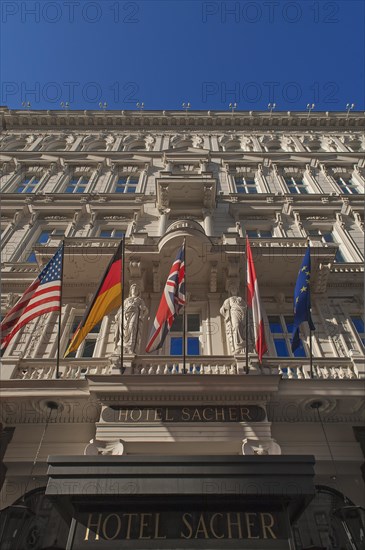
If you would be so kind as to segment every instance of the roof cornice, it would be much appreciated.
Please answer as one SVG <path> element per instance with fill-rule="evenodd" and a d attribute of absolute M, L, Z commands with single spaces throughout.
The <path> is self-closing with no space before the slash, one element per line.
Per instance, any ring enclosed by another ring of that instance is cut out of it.
<path fill-rule="evenodd" d="M 332 131 L 364 130 L 365 112 L 346 113 L 342 112 L 320 112 L 316 113 L 300 112 L 278 112 L 274 113 L 259 111 L 241 111 L 232 113 L 217 111 L 191 111 L 187 113 L 180 111 L 113 111 L 89 111 L 11 110 L 6 107 L 0 107 L 1 130 L 60 130 L 64 129 L 109 131 L 116 130 L 122 130 L 146 132 L 151 131 L 223 131 L 273 131 L 278 130 L 285 131 L 334 130 Z"/>

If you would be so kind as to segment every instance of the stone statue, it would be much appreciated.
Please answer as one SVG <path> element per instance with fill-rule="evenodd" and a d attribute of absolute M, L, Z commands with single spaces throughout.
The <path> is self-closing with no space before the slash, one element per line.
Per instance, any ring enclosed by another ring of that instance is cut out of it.
<path fill-rule="evenodd" d="M 140 292 L 139 288 L 136 284 L 132 284 L 130 288 L 129 297 L 124 302 L 124 315 L 123 348 L 126 354 L 138 353 L 140 344 L 142 330 L 143 320 L 148 313 L 148 310 L 143 299 L 140 296 Z M 121 343 L 121 334 L 120 330 L 121 324 L 122 307 L 120 307 L 115 317 L 116 325 L 117 326 L 115 336 L 115 347 L 120 349 Z"/>
<path fill-rule="evenodd" d="M 231 286 L 230 290 L 231 296 L 225 300 L 220 310 L 220 314 L 224 317 L 227 337 L 230 344 L 230 350 L 232 354 L 239 354 L 243 353 L 245 346 L 245 313 L 246 309 L 244 300 L 241 297 L 237 296 L 237 288 Z"/>

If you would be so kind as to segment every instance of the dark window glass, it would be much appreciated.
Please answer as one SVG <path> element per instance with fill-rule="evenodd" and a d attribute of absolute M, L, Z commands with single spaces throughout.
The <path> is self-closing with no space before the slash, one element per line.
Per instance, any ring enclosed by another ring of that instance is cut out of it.
<path fill-rule="evenodd" d="M 364 322 L 362 318 L 360 317 L 351 317 L 351 319 L 358 333 L 361 334 L 365 332 L 364 326 Z"/>
<path fill-rule="evenodd" d="M 270 331 L 273 333 L 283 333 L 283 329 L 281 324 L 280 319 L 278 316 L 269 316 L 269 321 Z"/>
<path fill-rule="evenodd" d="M 182 355 L 182 337 L 171 337 L 170 344 L 170 354 L 173 355 Z"/>
<path fill-rule="evenodd" d="M 278 357 L 289 357 L 289 354 L 288 349 L 286 343 L 284 339 L 274 338 L 274 342 L 276 351 Z"/>
<path fill-rule="evenodd" d="M 187 330 L 190 332 L 199 332 L 200 330 L 200 318 L 199 314 L 189 314 L 187 317 Z"/>
<path fill-rule="evenodd" d="M 187 340 L 187 354 L 190 355 L 200 355 L 200 351 L 199 338 L 195 337 L 188 337 Z"/>
<path fill-rule="evenodd" d="M 183 330 L 183 315 L 181 314 L 176 317 L 171 328 L 171 332 L 182 332 Z"/>
<path fill-rule="evenodd" d="M 96 344 L 96 340 L 86 340 L 82 355 L 82 357 L 93 357 L 93 355 L 95 348 Z"/>

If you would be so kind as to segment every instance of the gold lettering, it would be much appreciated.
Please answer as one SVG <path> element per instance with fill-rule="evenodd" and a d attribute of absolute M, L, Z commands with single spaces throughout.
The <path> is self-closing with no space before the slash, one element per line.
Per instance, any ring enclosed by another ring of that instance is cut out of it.
<path fill-rule="evenodd" d="M 122 422 L 126 422 L 127 420 L 128 413 L 128 409 L 124 409 L 119 409 L 119 415 L 118 420 Z M 123 418 L 122 419 L 122 414 L 125 417 Z"/>
<path fill-rule="evenodd" d="M 221 407 L 222 408 L 217 408 L 217 406 L 215 410 L 216 414 L 216 421 L 219 421 L 218 417 L 221 416 L 221 421 L 224 421 L 225 419 L 224 409 Z"/>
<path fill-rule="evenodd" d="M 182 420 L 185 421 L 189 421 L 190 419 L 190 410 L 186 407 L 185 406 L 182 410 Z"/>
<path fill-rule="evenodd" d="M 182 517 L 182 520 L 185 525 L 188 529 L 188 535 L 186 535 L 181 531 L 179 536 L 185 539 L 190 539 L 192 536 L 192 527 L 190 523 L 188 521 L 188 516 L 189 516 L 191 520 L 192 516 L 192 515 L 188 513 L 184 513 Z"/>
<path fill-rule="evenodd" d="M 240 410 L 240 415 L 241 421 L 248 420 L 252 420 L 251 416 L 250 415 L 250 410 L 246 407 L 241 407 Z"/>
<path fill-rule="evenodd" d="M 213 409 L 210 407 L 208 407 L 203 409 L 202 414 L 204 420 L 209 421 L 213 420 Z M 210 415 L 211 416 L 207 417 L 207 412 L 210 411 Z"/>
<path fill-rule="evenodd" d="M 191 420 L 194 421 L 197 419 L 197 420 L 201 421 L 201 417 L 198 409 L 196 408 L 192 416 Z"/>
<path fill-rule="evenodd" d="M 165 420 L 168 421 L 173 421 L 174 419 L 172 416 L 170 419 L 169 415 L 169 411 L 168 407 L 164 410 L 166 410 L 166 415 Z"/>
<path fill-rule="evenodd" d="M 103 535 L 106 540 L 114 540 L 119 535 L 121 527 L 121 520 L 118 514 L 113 513 L 108 515 L 107 515 L 103 523 L 102 529 Z M 116 518 L 117 522 L 117 528 L 113 536 L 108 536 L 107 531 L 107 524 L 112 517 Z"/>
<path fill-rule="evenodd" d="M 162 420 L 162 408 L 155 408 L 155 421 L 160 420 Z"/>
<path fill-rule="evenodd" d="M 224 534 L 220 535 L 221 536 L 217 535 L 217 534 L 214 527 L 214 521 L 217 516 L 223 517 L 223 514 L 219 513 L 214 513 L 216 514 L 213 514 L 210 520 L 210 529 L 212 533 L 214 538 L 220 539 L 224 538 Z"/>
<path fill-rule="evenodd" d="M 232 526 L 234 526 L 238 527 L 238 537 L 236 538 L 242 539 L 242 531 L 240 518 L 240 514 L 236 512 L 236 522 L 232 522 L 231 519 L 231 513 L 227 513 L 228 536 L 229 539 L 232 539 Z"/>
<path fill-rule="evenodd" d="M 130 417 L 132 421 L 137 422 L 141 419 L 142 414 L 142 410 L 139 408 L 135 408 L 130 411 Z M 137 413 L 137 416 L 135 416 L 135 413 Z"/>
<path fill-rule="evenodd" d="M 144 536 L 143 534 L 145 526 L 146 527 L 148 527 L 148 523 L 144 521 L 146 516 L 152 517 L 152 514 L 150 513 L 141 513 L 140 525 L 139 538 L 140 539 L 151 539 L 151 536 Z"/>
<path fill-rule="evenodd" d="M 159 536 L 159 529 L 160 513 L 157 513 L 156 515 L 155 524 L 155 528 L 154 539 L 166 539 L 166 535 L 164 536 Z"/>
<path fill-rule="evenodd" d="M 204 519 L 203 514 L 200 514 L 199 520 L 195 534 L 195 537 L 193 538 L 198 538 L 198 533 L 203 533 L 205 539 L 208 539 L 209 537 L 205 523 Z"/>
<path fill-rule="evenodd" d="M 251 528 L 255 526 L 255 524 L 250 521 L 250 516 L 255 516 L 256 518 L 257 514 L 255 513 L 245 513 L 246 524 L 247 530 L 247 538 L 252 539 L 257 539 L 260 537 L 258 536 L 253 536 L 252 533 Z"/>
<path fill-rule="evenodd" d="M 92 523 L 92 518 L 93 514 L 89 513 L 88 521 L 87 526 L 85 533 L 84 541 L 90 540 L 89 539 L 89 534 L 92 527 L 96 527 L 95 540 L 99 540 L 99 534 L 102 517 L 102 514 L 98 514 L 98 519 L 97 523 Z"/>
<path fill-rule="evenodd" d="M 123 517 L 127 517 L 128 518 L 127 527 L 126 537 L 125 537 L 128 541 L 131 537 L 131 535 L 132 519 L 134 517 L 138 517 L 138 514 L 134 513 L 130 513 L 126 514 L 123 514 Z"/>
<path fill-rule="evenodd" d="M 275 522 L 273 517 L 271 513 L 260 513 L 260 517 L 263 535 L 264 540 L 265 539 L 270 538 L 275 539 L 277 538 L 271 528 L 273 527 Z M 266 517 L 268 518 L 270 523 L 266 525 L 265 518 Z M 272 537 L 267 537 L 266 530 L 268 530 L 271 536 Z"/>
<path fill-rule="evenodd" d="M 230 421 L 236 421 L 237 419 L 237 409 L 234 407 L 229 407 L 229 415 Z"/>

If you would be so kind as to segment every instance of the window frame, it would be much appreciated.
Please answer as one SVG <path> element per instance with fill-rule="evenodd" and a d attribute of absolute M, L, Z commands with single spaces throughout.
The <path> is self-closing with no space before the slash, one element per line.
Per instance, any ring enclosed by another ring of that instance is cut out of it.
<path fill-rule="evenodd" d="M 90 359 L 100 357 L 100 350 L 98 345 L 103 339 L 106 316 L 95 326 L 98 327 L 98 332 L 93 332 L 94 328 L 87 334 L 77 350 L 68 355 L 67 358 L 72 359 Z M 63 353 L 65 353 L 78 326 L 83 317 L 83 313 L 79 310 L 74 310 L 71 314 L 67 324 L 69 329 Z M 85 348 L 90 341 L 94 344 L 92 355 L 84 355 Z"/>
<path fill-rule="evenodd" d="M 30 194 L 35 193 L 38 189 L 42 179 L 43 175 L 40 177 L 36 174 L 24 174 L 26 175 L 22 176 L 20 182 L 15 184 L 15 187 L 14 192 L 18 194 Z M 32 185 L 35 179 L 37 183 L 32 187 L 30 191 L 26 190 L 26 188 L 21 191 L 17 191 L 22 184 L 28 177 L 31 181 L 27 183 L 27 186 Z"/>
<path fill-rule="evenodd" d="M 342 175 L 338 176 L 333 176 L 333 178 L 337 186 L 340 190 L 340 193 L 344 195 L 359 195 L 361 194 L 358 188 L 357 184 L 352 175 L 349 176 L 349 181 L 345 180 Z M 342 182 L 342 186 L 339 182 L 340 179 Z M 355 192 L 352 190 L 355 189 Z"/>
<path fill-rule="evenodd" d="M 24 261 L 26 263 L 36 263 L 36 259 L 34 247 L 38 246 L 47 246 L 52 237 L 60 237 L 59 242 L 54 246 L 59 246 L 60 242 L 65 235 L 66 231 L 66 227 L 59 227 L 40 227 L 35 238 L 32 242 L 31 246 L 32 250 Z M 49 233 L 48 239 L 42 243 L 40 239 L 44 233 Z M 34 255 L 34 259 L 29 259 Z"/>
<path fill-rule="evenodd" d="M 235 192 L 240 195 L 253 195 L 260 194 L 261 190 L 255 174 L 249 178 L 243 174 L 237 174 L 233 175 L 233 179 Z M 237 180 L 241 180 L 241 183 L 238 183 Z M 254 187 L 255 191 L 251 191 Z"/>
<path fill-rule="evenodd" d="M 334 232 L 333 228 L 326 229 L 322 228 L 307 228 L 306 230 L 307 236 L 311 243 L 312 239 L 310 238 L 315 236 L 320 237 L 323 245 L 332 244 L 337 244 L 338 246 L 337 250 L 335 255 L 334 262 L 338 264 L 348 263 L 349 261 L 343 253 L 341 249 L 341 243 L 339 243 Z M 315 230 L 318 233 L 314 234 Z"/>
<path fill-rule="evenodd" d="M 294 314 L 288 313 L 268 313 L 267 315 L 268 327 L 273 346 L 273 351 L 278 359 L 308 359 L 309 355 L 309 351 L 306 342 L 301 339 L 302 343 L 300 347 L 293 353 L 291 350 L 292 332 L 289 332 L 288 325 L 293 324 Z M 283 341 L 287 349 L 288 355 L 278 355 L 278 349 L 275 342 L 278 340 Z M 281 332 L 273 332 L 272 327 L 273 322 L 271 318 L 278 318 L 281 328 Z M 303 350 L 304 354 L 299 351 L 297 350 Z M 288 317 L 291 321 L 287 322 Z"/>
<path fill-rule="evenodd" d="M 136 172 L 135 173 L 125 174 L 118 174 L 115 180 L 113 185 L 112 192 L 121 195 L 125 194 L 129 195 L 136 194 L 140 181 L 140 174 Z M 123 179 L 126 179 L 123 186 L 119 184 L 119 181 Z M 123 191 L 117 190 L 118 186 L 120 187 L 124 187 Z M 135 178 L 136 182 L 131 185 L 131 181 Z M 129 189 L 134 189 L 133 191 L 129 191 Z"/>
<path fill-rule="evenodd" d="M 186 357 L 193 357 L 202 355 L 203 342 L 203 328 L 201 312 L 190 312 L 186 314 L 186 330 L 185 334 L 186 340 Z M 173 330 L 173 324 L 169 332 L 167 340 L 166 351 L 169 351 L 168 355 L 175 358 L 179 358 L 183 357 L 183 345 L 180 346 L 182 350 L 181 354 L 173 354 L 171 347 L 173 338 L 183 340 L 183 322 L 185 317 L 182 311 L 177 318 L 182 320 L 181 326 L 181 330 Z M 189 338 L 193 338 L 197 340 L 199 344 L 199 354 L 189 354 L 188 351 L 189 342 Z M 189 323 L 189 318 L 195 316 L 199 316 L 199 330 L 197 331 L 188 329 Z"/>
<path fill-rule="evenodd" d="M 349 315 L 349 319 L 351 326 L 351 328 L 354 334 L 357 338 L 359 343 L 361 347 L 365 349 L 365 321 L 364 317 L 360 314 L 351 314 Z M 355 323 L 353 319 L 360 319 L 363 325 L 363 331 L 359 332 L 358 328 Z"/>
<path fill-rule="evenodd" d="M 88 192 L 90 188 L 92 181 L 92 177 L 90 174 L 86 173 L 82 173 L 79 175 L 75 175 L 74 173 L 69 176 L 65 186 L 64 193 L 69 195 L 76 194 L 80 194 L 80 195 Z M 86 177 L 88 181 L 85 185 L 83 190 L 81 191 L 76 188 L 80 185 L 81 185 L 81 180 Z M 75 181 L 73 180 L 77 180 L 77 182 L 73 191 L 67 191 L 68 188 L 72 185 L 72 181 Z"/>
<path fill-rule="evenodd" d="M 298 183 L 297 179 L 298 179 L 296 174 L 293 174 L 289 175 L 284 175 L 283 178 L 286 186 L 289 192 L 289 194 L 296 195 L 307 195 L 311 193 L 311 189 L 309 184 L 305 181 L 305 179 L 304 174 L 301 178 L 300 183 Z M 291 180 L 291 185 L 290 187 L 287 180 Z M 296 190 L 295 192 L 291 190 L 291 186 Z M 302 191 L 302 189 L 305 189 L 305 192 Z"/>

